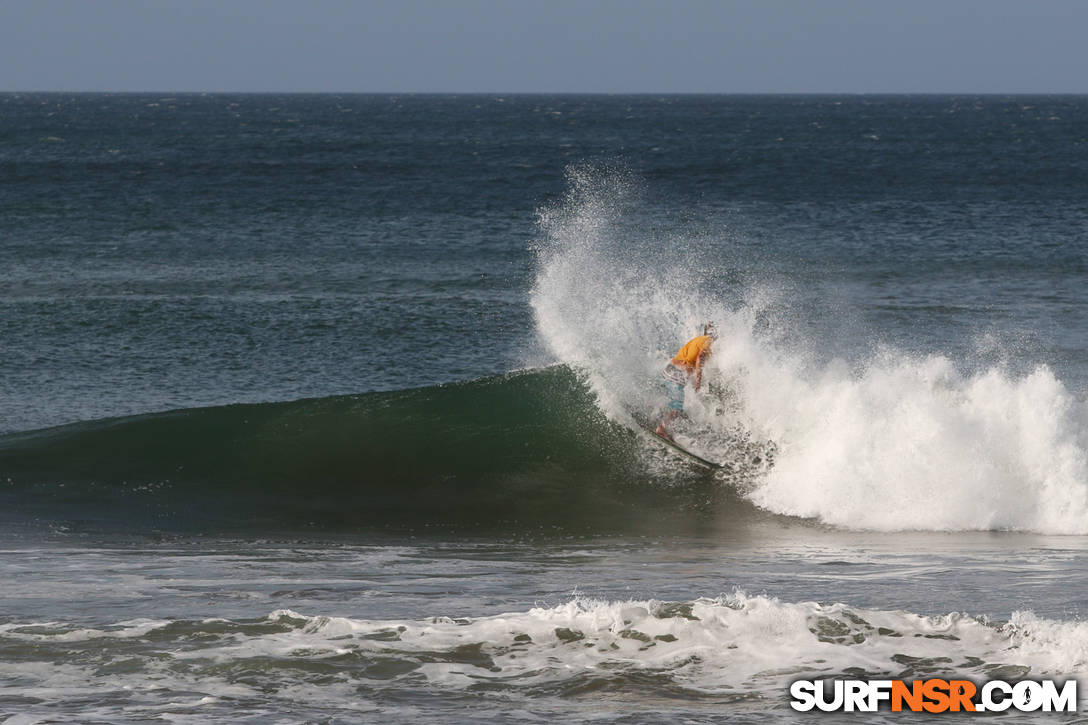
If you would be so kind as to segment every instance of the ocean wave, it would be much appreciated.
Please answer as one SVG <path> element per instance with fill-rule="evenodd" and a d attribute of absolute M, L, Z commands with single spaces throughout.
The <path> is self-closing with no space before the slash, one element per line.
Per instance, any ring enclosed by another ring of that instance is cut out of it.
<path fill-rule="evenodd" d="M 421 619 L 370 620 L 278 610 L 256 620 L 131 621 L 96 630 L 58 623 L 1 625 L 0 642 L 29 661 L 51 656 L 56 648 L 96 647 L 104 668 L 113 657 L 129 662 L 130 679 L 141 675 L 204 683 L 200 691 L 215 691 L 215 681 L 241 671 L 273 692 L 283 680 L 334 681 L 349 675 L 368 692 L 423 687 L 567 697 L 594 691 L 630 692 L 644 698 L 671 697 L 781 700 L 793 680 L 808 678 L 967 678 L 976 680 L 1066 677 L 1088 666 L 1088 623 L 1045 619 L 1023 610 L 1004 622 L 958 612 L 936 615 L 856 607 L 843 603 L 785 602 L 771 596 L 737 593 L 686 601 L 606 601 L 577 596 L 564 603 L 487 616 L 433 616 Z"/>
<path fill-rule="evenodd" d="M 539 334 L 554 357 L 583 374 L 603 415 L 621 423 L 630 408 L 661 409 L 665 399 L 659 374 L 667 359 L 707 321 L 715 321 L 721 335 L 707 364 L 705 393 L 687 396 L 684 409 L 702 452 L 712 457 L 734 446 L 739 436 L 773 452 L 774 465 L 739 486 L 748 500 L 767 511 L 851 529 L 898 531 L 1016 530 L 1056 534 L 1088 535 L 1088 402 L 1074 394 L 1050 368 L 980 337 L 980 347 L 996 348 L 969 361 L 948 354 L 902 350 L 852 329 L 830 336 L 802 312 L 814 301 L 750 269 L 730 275 L 721 270 L 743 269 L 746 257 L 730 258 L 728 238 L 703 245 L 697 235 L 658 237 L 644 209 L 639 181 L 621 169 L 571 168 L 568 196 L 540 213 L 537 275 L 531 297 Z"/>
<path fill-rule="evenodd" d="M 555 527 L 602 532 L 650 526 L 665 530 L 740 502 L 722 481 L 648 441 L 646 433 L 605 420 L 583 382 L 567 367 L 557 366 L 467 382 L 400 391 L 277 403 L 222 406 L 104 420 L 0 437 L 0 493 L 8 502 L 6 516 L 92 522 L 114 520 L 162 526 L 202 526 L 209 523 L 266 526 L 498 526 L 530 531 Z"/>

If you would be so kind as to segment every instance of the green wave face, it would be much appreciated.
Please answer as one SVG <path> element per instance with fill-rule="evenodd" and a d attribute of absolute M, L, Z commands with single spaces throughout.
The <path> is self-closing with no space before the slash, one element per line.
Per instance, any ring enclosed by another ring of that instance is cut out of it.
<path fill-rule="evenodd" d="M 469 382 L 403 391 L 277 403 L 206 408 L 99 421 L 0 438 L 0 474 L 8 519 L 137 524 L 166 528 L 270 526 L 335 528 L 356 526 L 508 528 L 519 531 L 568 530 L 601 532 L 666 527 L 704 517 L 731 495 L 704 472 L 680 460 L 655 464 L 642 436 L 604 419 L 586 388 L 568 368 L 560 366 Z"/>

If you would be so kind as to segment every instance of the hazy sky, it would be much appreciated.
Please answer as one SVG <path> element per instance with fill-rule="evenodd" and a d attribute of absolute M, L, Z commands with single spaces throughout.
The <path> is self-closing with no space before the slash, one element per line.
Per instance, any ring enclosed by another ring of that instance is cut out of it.
<path fill-rule="evenodd" d="M 1088 92 L 1088 0 L 0 0 L 0 90 L 461 92 Z"/>

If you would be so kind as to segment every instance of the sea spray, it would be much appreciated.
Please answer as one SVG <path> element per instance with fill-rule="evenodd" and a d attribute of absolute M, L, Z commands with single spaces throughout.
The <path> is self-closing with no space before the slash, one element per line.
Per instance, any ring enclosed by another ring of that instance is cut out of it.
<path fill-rule="evenodd" d="M 775 465 L 756 469 L 740 488 L 755 504 L 776 513 L 805 517 L 848 528 L 883 530 L 1021 530 L 1063 534 L 1088 533 L 1088 409 L 1046 365 L 1025 365 L 978 366 L 940 354 L 911 354 L 887 339 L 872 352 L 857 353 L 858 346 L 823 338 L 788 310 L 805 304 L 791 297 L 789 286 L 759 280 L 758 269 L 735 273 L 738 262 L 728 238 L 655 234 L 645 185 L 623 170 L 576 167 L 568 171 L 569 193 L 560 203 L 539 213 L 538 274 L 531 296 L 539 334 L 551 353 L 585 377 L 604 415 L 622 423 L 630 410 L 659 415 L 665 401 L 659 373 L 666 361 L 707 319 L 716 321 L 722 334 L 708 365 L 708 395 L 687 394 L 686 411 L 704 446 L 700 452 L 721 461 L 739 441 L 765 441 Z M 744 278 L 745 285 L 707 285 L 709 279 Z"/>
<path fill-rule="evenodd" d="M 569 193 L 560 204 L 539 211 L 538 274 L 530 296 L 539 331 L 548 349 L 559 359 L 587 376 L 607 415 L 621 416 L 625 407 L 651 408 L 659 394 L 647 384 L 656 379 L 680 333 L 696 330 L 714 309 L 707 307 L 698 247 L 683 238 L 659 237 L 653 232 L 653 220 L 641 210 L 639 182 L 629 172 L 615 168 L 574 167 L 568 170 Z"/>

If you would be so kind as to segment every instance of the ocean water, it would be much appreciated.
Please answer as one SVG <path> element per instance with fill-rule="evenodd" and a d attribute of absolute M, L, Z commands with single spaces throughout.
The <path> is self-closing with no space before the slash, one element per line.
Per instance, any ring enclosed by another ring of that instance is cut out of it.
<path fill-rule="evenodd" d="M 0 94 L 0 722 L 344 723 L 365 722 L 809 722 L 787 704 L 792 680 L 843 677 L 1026 679 L 1079 677 L 1088 694 L 1088 97 L 1078 96 L 444 96 Z M 688 391 L 677 437 L 724 468 L 712 472 L 660 445 L 635 422 L 663 411 L 662 365 L 708 319 L 720 328 L 702 392 Z M 888 712 L 820 717 L 827 722 L 922 720 Z M 1007 714 L 1015 722 L 1073 721 L 1075 715 Z"/>

